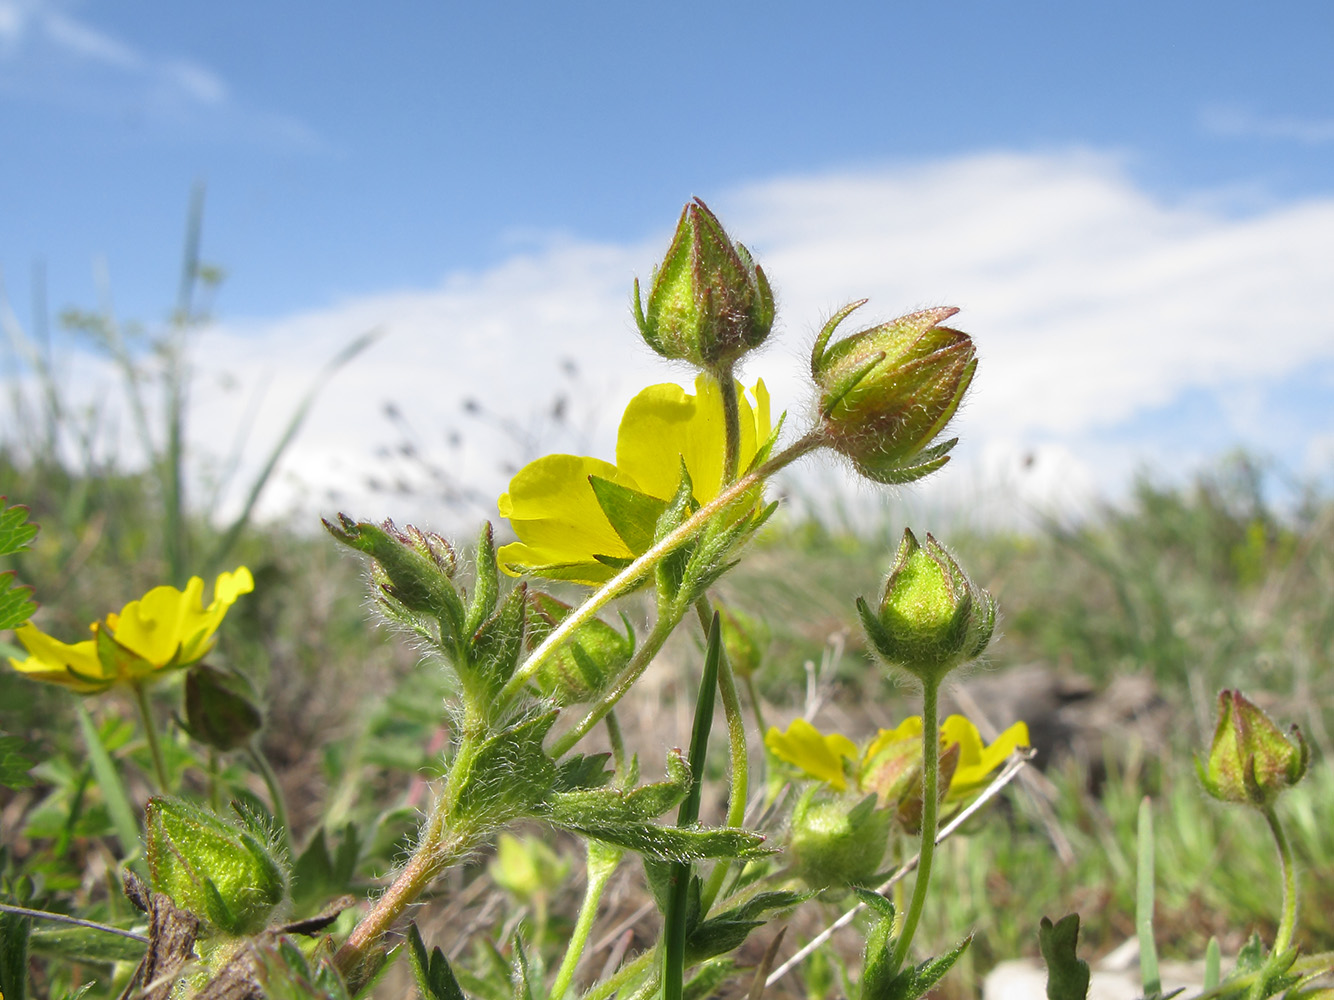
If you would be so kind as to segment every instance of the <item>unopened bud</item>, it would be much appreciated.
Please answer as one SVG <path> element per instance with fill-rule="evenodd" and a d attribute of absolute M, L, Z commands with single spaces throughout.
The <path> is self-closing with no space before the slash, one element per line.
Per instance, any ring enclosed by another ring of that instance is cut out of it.
<path fill-rule="evenodd" d="M 635 281 L 634 304 L 637 325 L 646 342 L 658 353 L 666 358 L 686 361 L 716 374 L 727 371 L 738 358 L 767 339 L 775 314 L 774 299 L 766 276 L 743 245 L 732 241 L 715 215 L 697 198 L 683 210 L 674 238 L 661 265 L 655 270 L 645 309 L 641 302 L 639 283 Z"/>
<path fill-rule="evenodd" d="M 970 383 L 976 367 L 975 349 L 968 334 L 938 325 L 959 310 L 947 307 L 920 311 L 862 331 L 829 346 L 830 337 L 843 319 L 864 303 L 865 299 L 840 309 L 823 328 L 812 350 L 811 371 L 819 390 L 819 415 L 827 440 L 834 449 L 847 456 L 864 476 L 881 483 L 898 484 L 917 480 L 944 465 L 957 438 L 933 444 L 956 411 Z"/>
<path fill-rule="evenodd" d="M 286 897 L 288 878 L 267 844 L 253 832 L 178 799 L 156 798 L 149 800 L 145 815 L 148 860 L 154 889 L 170 897 L 177 906 L 208 922 L 222 934 L 237 937 L 255 934 L 266 928 L 273 912 Z"/>
<path fill-rule="evenodd" d="M 729 664 L 735 674 L 744 678 L 752 676 L 760 667 L 771 638 L 769 628 L 765 622 L 732 608 L 720 606 L 719 610 L 722 632 L 722 639 Z"/>
<path fill-rule="evenodd" d="M 225 752 L 244 746 L 262 725 L 262 714 L 253 701 L 253 692 L 243 676 L 199 664 L 189 670 L 186 677 L 184 700 L 186 715 L 185 728 L 193 737 L 206 745 Z"/>
<path fill-rule="evenodd" d="M 597 696 L 630 660 L 635 648 L 634 634 L 627 621 L 625 635 L 599 618 L 593 618 L 577 628 L 569 641 L 543 663 L 533 679 L 539 690 L 561 706 L 588 701 Z M 572 607 L 547 594 L 532 590 L 528 595 L 530 613 L 527 640 L 530 648 L 535 648 L 571 613 Z"/>
<path fill-rule="evenodd" d="M 872 794 L 853 806 L 846 799 L 832 797 L 818 786 L 813 786 L 803 794 L 794 811 L 791 822 L 790 845 L 794 869 L 802 879 L 815 888 L 867 884 L 878 871 L 886 847 L 892 813 L 888 810 L 875 808 L 877 799 Z"/>
<path fill-rule="evenodd" d="M 957 666 L 980 655 L 990 641 L 996 618 L 995 602 L 989 593 L 972 582 L 949 553 L 928 533 L 925 546 L 921 546 L 911 531 L 906 529 L 896 559 L 875 613 L 861 597 L 856 601 L 866 634 L 876 651 L 889 664 L 901 667 L 924 682 L 938 679 Z"/>
<path fill-rule="evenodd" d="M 1296 784 L 1305 775 L 1310 759 L 1309 747 L 1295 724 L 1287 735 L 1259 708 L 1235 690 L 1223 690 L 1219 696 L 1219 715 L 1207 763 L 1196 759 L 1198 773 L 1205 790 L 1217 800 L 1270 808 L 1284 789 Z"/>

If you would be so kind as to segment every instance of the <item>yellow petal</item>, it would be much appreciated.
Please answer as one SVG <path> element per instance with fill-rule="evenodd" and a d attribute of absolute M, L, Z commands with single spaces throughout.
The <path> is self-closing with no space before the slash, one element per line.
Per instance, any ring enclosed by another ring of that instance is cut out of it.
<path fill-rule="evenodd" d="M 857 759 L 857 748 L 848 738 L 836 733 L 825 736 L 804 719 L 798 718 L 791 723 L 785 733 L 772 726 L 765 737 L 766 746 L 779 758 L 793 764 L 812 776 L 824 781 L 839 791 L 847 789 L 842 762 L 843 758 Z"/>
<path fill-rule="evenodd" d="M 942 727 L 942 735 L 947 745 L 952 742 L 960 742 L 960 759 L 951 782 L 947 798 L 952 801 L 965 798 L 985 785 L 991 773 L 1005 761 L 1016 748 L 1029 745 L 1029 733 L 1025 723 L 1019 722 L 1008 728 L 989 746 L 983 746 L 980 735 L 971 722 L 961 716 L 951 716 Z"/>
<path fill-rule="evenodd" d="M 206 607 L 203 603 L 204 582 L 198 577 L 192 577 L 183 592 L 169 586 L 154 587 L 142 599 L 128 603 L 118 615 L 108 615 L 107 625 L 118 644 L 158 668 L 187 665 L 198 661 L 212 649 L 214 634 L 231 605 L 240 595 L 253 590 L 253 579 L 247 567 L 240 567 L 233 573 L 221 573 L 215 584 L 213 601 Z"/>
<path fill-rule="evenodd" d="M 66 644 L 44 633 L 29 622 L 16 629 L 16 635 L 31 655 L 25 660 L 9 659 L 14 668 L 35 680 L 62 685 L 84 694 L 104 689 L 115 679 L 106 677 L 96 653 L 95 641 L 88 640 L 74 644 Z"/>
<path fill-rule="evenodd" d="M 914 716 L 906 719 L 898 726 L 891 730 L 880 729 L 862 757 L 865 762 L 872 762 L 877 755 L 895 743 L 920 739 L 922 728 L 922 720 L 920 716 Z"/>
<path fill-rule="evenodd" d="M 558 454 L 543 457 L 527 465 L 512 478 L 509 490 L 498 499 L 499 514 L 508 519 L 521 542 L 501 547 L 498 557 L 505 570 L 515 576 L 525 568 L 552 565 L 597 565 L 594 555 L 631 559 L 633 554 L 608 522 L 588 480 L 591 474 L 636 489 L 635 481 L 611 464 L 595 458 Z"/>

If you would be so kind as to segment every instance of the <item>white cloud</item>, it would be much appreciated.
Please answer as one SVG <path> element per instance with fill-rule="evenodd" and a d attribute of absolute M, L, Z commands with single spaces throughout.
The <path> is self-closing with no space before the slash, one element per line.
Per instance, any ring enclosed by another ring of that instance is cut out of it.
<path fill-rule="evenodd" d="M 1201 116 L 1201 123 L 1206 132 L 1229 138 L 1256 138 L 1294 141 L 1308 145 L 1320 145 L 1334 141 L 1334 118 L 1305 118 L 1289 115 L 1261 115 L 1250 109 L 1236 106 L 1214 106 L 1206 109 Z"/>
<path fill-rule="evenodd" d="M 1143 456 L 1142 443 L 1117 429 L 1188 394 L 1276 383 L 1310 365 L 1334 363 L 1334 198 L 1311 199 L 1240 218 L 1163 201 L 1138 188 L 1113 158 L 1075 152 L 1044 155 L 997 154 L 754 183 L 711 200 L 731 232 L 753 247 L 779 293 L 780 321 L 772 345 L 747 366 L 747 377 L 763 376 L 799 426 L 809 404 L 806 351 L 823 318 L 852 298 L 872 298 L 846 330 L 927 305 L 952 303 L 964 309 L 953 321 L 976 338 L 981 361 L 972 396 L 958 419 L 956 459 L 925 495 L 977 498 L 1004 481 L 1006 495 L 1073 504 L 1124 477 Z M 437 463 L 436 477 L 474 485 L 482 498 L 494 497 L 506 480 L 501 465 L 550 449 L 611 452 L 615 420 L 628 396 L 646 383 L 690 375 L 664 367 L 635 334 L 627 303 L 632 277 L 646 277 L 668 241 L 666 228 L 634 246 L 555 241 L 484 271 L 449 275 L 437 288 L 364 297 L 300 315 L 219 326 L 204 333 L 195 356 L 204 375 L 194 396 L 194 437 L 220 452 L 248 397 L 218 391 L 213 373 L 229 370 L 244 385 L 269 385 L 255 423 L 257 441 L 276 439 L 286 415 L 323 361 L 351 336 L 379 327 L 384 339 L 329 384 L 285 467 L 310 489 L 287 486 L 268 509 L 300 501 L 327 511 L 336 501 L 365 514 L 413 516 L 448 524 L 453 516 L 434 500 L 368 494 L 365 479 L 428 487 L 432 477 L 413 458 L 384 452 L 397 436 L 381 409 L 390 400 L 416 433 L 416 455 Z M 558 391 L 568 395 L 571 418 L 559 433 L 542 434 L 538 415 Z M 1241 394 L 1229 411 L 1264 434 L 1263 393 Z M 462 414 L 468 397 L 513 420 L 508 432 Z M 559 374 L 565 358 L 579 362 L 577 381 Z M 465 435 L 461 447 L 448 443 L 451 428 Z"/>

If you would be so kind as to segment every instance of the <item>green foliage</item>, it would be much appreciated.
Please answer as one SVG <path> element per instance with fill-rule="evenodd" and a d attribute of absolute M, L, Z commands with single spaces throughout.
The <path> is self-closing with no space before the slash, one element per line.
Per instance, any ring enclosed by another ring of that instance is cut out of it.
<path fill-rule="evenodd" d="M 464 994 L 447 959 L 437 946 L 428 955 L 417 925 L 413 922 L 408 929 L 408 957 L 422 1000 L 465 1000 Z"/>
<path fill-rule="evenodd" d="M 1048 976 L 1046 990 L 1047 1000 L 1085 1000 L 1089 990 L 1090 972 L 1088 964 L 1077 956 L 1077 948 L 1079 932 L 1079 914 L 1069 914 L 1053 924 L 1047 916 L 1042 918 L 1038 933 L 1040 950 L 1047 969 Z"/>

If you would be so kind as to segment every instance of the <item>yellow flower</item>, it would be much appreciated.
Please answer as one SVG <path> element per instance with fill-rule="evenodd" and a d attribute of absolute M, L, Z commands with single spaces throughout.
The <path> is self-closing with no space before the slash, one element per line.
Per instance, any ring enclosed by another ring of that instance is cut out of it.
<path fill-rule="evenodd" d="M 253 577 L 244 565 L 233 572 L 218 575 L 211 604 L 203 605 L 204 582 L 193 576 L 183 592 L 171 586 L 161 586 L 90 626 L 94 638 L 72 644 L 61 642 L 28 623 L 16 630 L 16 635 L 31 655 L 24 661 L 10 658 L 11 666 L 34 679 L 66 686 L 82 694 L 102 691 L 117 683 L 141 683 L 172 669 L 186 667 L 199 661 L 213 649 L 214 635 L 226 613 L 238 597 L 253 590 Z"/>
<path fill-rule="evenodd" d="M 891 788 L 907 793 L 901 778 L 920 789 L 922 718 L 914 715 L 892 730 L 881 729 L 859 757 L 855 744 L 840 734 L 824 735 L 802 719 L 795 720 L 786 734 L 772 727 L 766 737 L 766 745 L 781 758 L 842 792 L 847 786 L 841 758 L 856 760 L 857 787 L 860 792 Z M 989 776 L 1017 747 L 1029 745 L 1028 728 L 1022 721 L 1011 726 L 990 745 L 985 745 L 975 725 L 963 715 L 949 715 L 940 728 L 943 757 L 957 744 L 957 757 L 944 800 L 957 803 L 986 785 Z"/>
<path fill-rule="evenodd" d="M 501 567 L 511 575 L 530 574 L 591 585 L 602 584 L 651 545 L 656 521 L 679 486 L 682 461 L 690 475 L 694 500 L 703 505 L 719 494 L 723 484 L 724 423 L 721 392 L 711 378 L 698 376 L 693 397 L 675 383 L 653 385 L 640 392 L 625 409 L 619 428 L 615 465 L 596 458 L 561 454 L 546 456 L 527 465 L 512 478 L 509 490 L 498 499 L 499 514 L 508 519 L 520 541 L 503 546 L 497 554 Z M 769 395 L 762 381 L 758 381 L 748 399 L 744 390 L 738 391 L 741 440 L 738 460 L 743 471 L 770 436 Z"/>
<path fill-rule="evenodd" d="M 858 753 L 856 745 L 846 737 L 836 733 L 825 736 L 806 720 L 797 717 L 784 733 L 771 726 L 765 738 L 765 745 L 777 756 L 842 792 L 847 786 L 843 763 L 844 759 L 857 760 Z"/>

